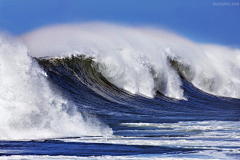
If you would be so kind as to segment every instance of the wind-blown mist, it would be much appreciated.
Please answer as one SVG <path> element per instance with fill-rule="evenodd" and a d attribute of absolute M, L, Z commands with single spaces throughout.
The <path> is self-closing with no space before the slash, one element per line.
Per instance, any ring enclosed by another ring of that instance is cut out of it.
<path fill-rule="evenodd" d="M 87 23 L 85 24 L 57 25 L 38 29 L 20 37 L 30 51 L 30 55 L 34 57 L 58 57 L 72 55 L 78 55 L 82 54 L 93 58 L 98 64 L 96 67 L 101 74 L 110 82 L 116 86 L 134 94 L 138 94 L 153 98 L 157 90 L 168 97 L 179 99 L 185 99 L 180 78 L 180 76 L 201 90 L 214 95 L 235 98 L 240 98 L 240 50 L 218 45 L 204 44 L 198 44 L 176 34 L 159 29 L 144 27 L 130 27 L 104 23 Z"/>

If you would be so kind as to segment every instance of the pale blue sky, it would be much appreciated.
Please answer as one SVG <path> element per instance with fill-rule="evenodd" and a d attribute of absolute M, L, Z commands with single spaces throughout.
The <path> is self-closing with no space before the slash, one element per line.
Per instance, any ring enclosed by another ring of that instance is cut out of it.
<path fill-rule="evenodd" d="M 189 38 L 195 41 L 209 43 L 214 43 L 237 46 L 240 46 L 240 0 L 0 0 L 0 29 L 12 33 L 10 34 L 18 35 L 46 25 L 65 23 L 71 23 L 91 21 L 102 21 L 127 24 L 132 25 L 149 25 L 166 28 L 172 30 Z M 214 3 L 220 3 L 238 2 L 239 6 L 214 6 Z"/>

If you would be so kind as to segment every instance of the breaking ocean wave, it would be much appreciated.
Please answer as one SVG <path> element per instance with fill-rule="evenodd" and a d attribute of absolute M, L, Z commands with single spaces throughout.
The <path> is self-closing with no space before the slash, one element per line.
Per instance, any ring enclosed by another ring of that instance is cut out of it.
<path fill-rule="evenodd" d="M 63 25 L 57 25 L 41 28 L 17 37 L 12 37 L 2 33 L 0 37 L 0 140 L 0 158 L 48 159 L 64 158 L 71 159 L 149 159 L 153 158 L 170 159 L 239 159 L 240 82 L 240 49 L 212 44 L 201 44 L 193 42 L 172 32 L 150 27 L 132 27 L 105 23 L 95 22 L 94 23 Z"/>

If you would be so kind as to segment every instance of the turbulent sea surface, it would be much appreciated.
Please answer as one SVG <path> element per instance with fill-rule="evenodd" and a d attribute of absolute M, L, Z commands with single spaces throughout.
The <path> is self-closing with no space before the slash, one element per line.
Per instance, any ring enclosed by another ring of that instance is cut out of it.
<path fill-rule="evenodd" d="M 18 37 L 12 37 L 2 33 L 0 39 L 0 159 L 240 159 L 240 49 L 210 44 L 198 44 L 173 33 L 154 28 L 141 27 L 131 27 L 102 23 L 88 23 L 86 24 L 58 25 L 42 28 Z"/>

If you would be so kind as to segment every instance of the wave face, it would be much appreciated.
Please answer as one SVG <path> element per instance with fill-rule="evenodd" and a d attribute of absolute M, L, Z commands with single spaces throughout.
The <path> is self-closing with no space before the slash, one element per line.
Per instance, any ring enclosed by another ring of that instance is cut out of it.
<path fill-rule="evenodd" d="M 90 135 L 111 135 L 111 130 L 93 118 L 85 118 L 79 113 L 74 105 L 65 99 L 59 94 L 57 94 L 58 91 L 51 88 L 47 80 L 47 75 L 38 65 L 37 61 L 29 56 L 26 47 L 19 42 L 5 35 L 0 36 L 0 109 L 1 113 L 0 122 L 0 139 L 32 139 L 75 136 Z"/>
<path fill-rule="evenodd" d="M 85 55 L 94 58 L 99 63 L 98 70 L 108 81 L 119 88 L 131 93 L 145 96 L 150 98 L 154 97 L 157 91 L 168 97 L 178 99 L 186 99 L 183 93 L 181 80 L 180 76 L 199 89 L 212 95 L 227 97 L 240 98 L 240 50 L 216 45 L 205 45 L 195 43 L 172 33 L 157 29 L 127 27 L 103 23 L 90 23 L 79 25 L 58 25 L 40 29 L 24 35 L 21 38 L 28 47 L 31 55 L 35 57 L 77 55 Z"/>

